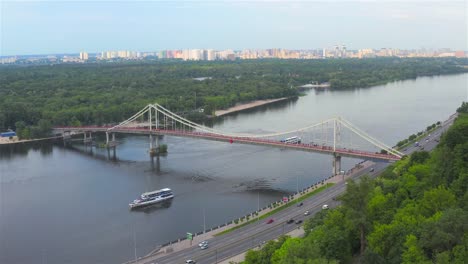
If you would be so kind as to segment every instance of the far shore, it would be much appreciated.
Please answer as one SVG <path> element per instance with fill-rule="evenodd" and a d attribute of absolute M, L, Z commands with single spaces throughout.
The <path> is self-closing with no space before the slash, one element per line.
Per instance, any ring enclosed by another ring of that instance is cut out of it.
<path fill-rule="evenodd" d="M 62 136 L 55 136 L 53 137 L 42 138 L 36 139 L 19 140 L 13 141 L 0 141 L 0 145 L 9 145 L 25 143 L 32 142 L 42 141 L 49 140 L 53 139 L 62 138 Z"/>
<path fill-rule="evenodd" d="M 247 109 L 254 108 L 263 105 L 269 104 L 275 102 L 282 101 L 288 99 L 288 97 L 284 97 L 282 98 L 274 99 L 262 100 L 258 100 L 251 102 L 234 106 L 224 110 L 217 110 L 215 111 L 215 115 L 216 117 L 225 115 L 231 113 L 241 111 Z"/>

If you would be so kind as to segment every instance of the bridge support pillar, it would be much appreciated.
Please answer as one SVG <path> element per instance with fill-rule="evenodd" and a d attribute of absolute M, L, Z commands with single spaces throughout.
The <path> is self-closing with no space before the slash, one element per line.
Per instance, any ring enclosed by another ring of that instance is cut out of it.
<path fill-rule="evenodd" d="M 333 175 L 337 175 L 340 174 L 341 170 L 341 156 L 339 154 L 335 153 L 333 155 L 333 164 L 332 171 Z"/>
<path fill-rule="evenodd" d="M 88 138 L 87 133 L 85 130 L 84 135 L 84 142 L 85 144 L 93 142 L 92 141 L 92 132 L 89 132 L 89 136 Z"/>
<path fill-rule="evenodd" d="M 112 133 L 112 146 L 114 147 L 114 151 L 115 149 L 117 144 L 116 141 L 115 137 L 115 133 Z"/>
<path fill-rule="evenodd" d="M 159 146 L 160 148 L 159 141 L 159 136 L 157 135 L 156 134 L 153 140 L 153 134 L 150 134 L 150 147 L 149 152 L 151 157 L 159 154 Z M 154 141 L 155 139 L 155 143 Z"/>
<path fill-rule="evenodd" d="M 70 140 L 71 138 L 71 132 L 69 131 L 64 131 L 62 135 L 63 135 L 63 141 L 65 147 Z"/>
<path fill-rule="evenodd" d="M 114 148 L 115 151 L 116 144 L 117 146 L 115 139 L 115 133 L 112 133 L 111 137 L 111 141 L 109 138 L 109 132 L 106 132 L 106 147 L 109 148 Z"/>
<path fill-rule="evenodd" d="M 153 148 L 153 137 L 150 131 L 149 138 L 149 147 L 151 151 Z"/>

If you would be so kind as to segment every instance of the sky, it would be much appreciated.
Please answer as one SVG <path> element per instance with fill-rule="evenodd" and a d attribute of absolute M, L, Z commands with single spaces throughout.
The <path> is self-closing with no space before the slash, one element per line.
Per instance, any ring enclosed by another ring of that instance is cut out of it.
<path fill-rule="evenodd" d="M 450 48 L 454 50 L 468 50 L 468 0 L 460 1 L 419 1 L 415 0 L 405 1 L 313 1 L 148 1 L 22 1 L 0 0 L 0 56 L 36 54 L 74 53 L 82 51 L 95 52 L 111 50 L 154 51 L 168 49 L 212 48 L 217 50 L 224 49 L 253 49 L 274 48 L 297 49 L 318 49 L 344 44 L 349 49 L 376 48 L 427 49 Z"/>

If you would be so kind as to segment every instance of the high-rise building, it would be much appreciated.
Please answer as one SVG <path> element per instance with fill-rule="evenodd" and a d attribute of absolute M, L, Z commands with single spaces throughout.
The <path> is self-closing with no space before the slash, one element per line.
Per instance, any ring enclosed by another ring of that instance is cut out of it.
<path fill-rule="evenodd" d="M 190 50 L 183 50 L 182 55 L 182 59 L 185 60 L 189 60 L 190 58 Z"/>
<path fill-rule="evenodd" d="M 465 52 L 463 51 L 455 51 L 455 57 L 460 58 L 464 58 L 465 56 Z"/>
<path fill-rule="evenodd" d="M 87 52 L 80 52 L 80 56 L 79 54 L 80 60 L 86 61 L 84 60 L 88 60 L 89 57 Z"/>
<path fill-rule="evenodd" d="M 191 51 L 190 49 L 189 58 L 191 60 L 201 60 L 203 56 L 203 51 L 199 49 L 192 49 Z"/>
<path fill-rule="evenodd" d="M 209 49 L 205 51 L 207 52 L 206 60 L 210 61 L 215 60 L 216 56 L 215 58 L 215 51 L 213 49 Z"/>
<path fill-rule="evenodd" d="M 130 57 L 128 55 L 129 52 L 124 50 L 120 51 L 117 52 L 117 57 L 124 58 Z"/>

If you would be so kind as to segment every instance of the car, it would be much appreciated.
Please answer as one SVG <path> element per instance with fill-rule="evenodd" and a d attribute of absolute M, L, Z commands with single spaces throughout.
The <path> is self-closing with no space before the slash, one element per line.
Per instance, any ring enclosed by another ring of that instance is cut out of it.
<path fill-rule="evenodd" d="M 303 205 L 303 202 L 302 202 L 298 204 L 297 207 L 299 207 Z"/>
<path fill-rule="evenodd" d="M 325 205 L 322 205 L 322 209 L 325 210 L 325 209 L 329 209 L 329 206 L 327 204 L 323 204 Z"/>
<path fill-rule="evenodd" d="M 270 218 L 272 219 L 269 219 L 266 223 L 266 224 L 270 224 L 274 222 L 274 219 Z"/>
<path fill-rule="evenodd" d="M 427 137 L 425 141 L 428 142 L 429 140 Z"/>
<path fill-rule="evenodd" d="M 296 220 L 295 224 L 300 224 L 304 221 L 301 220 Z"/>
<path fill-rule="evenodd" d="M 294 222 L 294 220 L 292 219 L 290 219 L 285 223 L 290 224 Z"/>
<path fill-rule="evenodd" d="M 305 211 L 304 215 L 306 215 L 306 216 L 310 214 L 308 210 L 306 211 Z"/>
<path fill-rule="evenodd" d="M 196 262 L 196 261 L 189 259 L 188 261 L 187 259 L 185 263 L 188 264 L 195 264 Z"/>
<path fill-rule="evenodd" d="M 199 243 L 198 246 L 200 247 L 207 246 L 208 245 L 208 241 L 203 241 Z"/>
<path fill-rule="evenodd" d="M 374 168 L 372 168 L 371 167 L 370 172 L 374 172 Z"/>
<path fill-rule="evenodd" d="M 203 250 L 208 248 L 208 244 L 206 244 L 202 246 L 201 245 L 200 249 Z"/>

